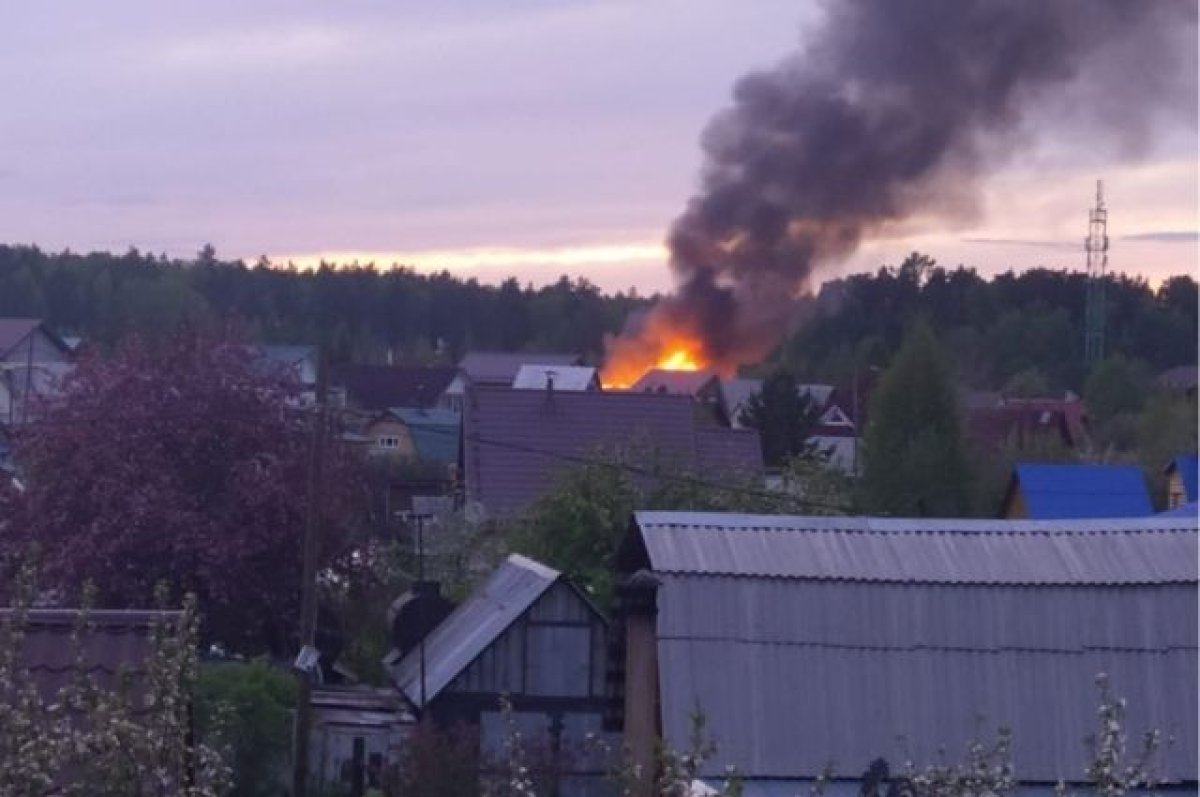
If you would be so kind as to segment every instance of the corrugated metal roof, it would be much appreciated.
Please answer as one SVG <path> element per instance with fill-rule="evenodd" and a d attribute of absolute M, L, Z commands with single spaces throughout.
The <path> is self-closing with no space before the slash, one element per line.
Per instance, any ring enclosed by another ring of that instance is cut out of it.
<path fill-rule="evenodd" d="M 1179 455 L 1175 457 L 1167 468 L 1168 472 L 1173 471 L 1179 473 L 1187 502 L 1197 502 L 1198 474 L 1200 470 L 1200 457 L 1195 453 Z"/>
<path fill-rule="evenodd" d="M 812 779 L 833 759 L 840 775 L 858 776 L 875 757 L 932 762 L 941 747 L 958 756 L 969 739 L 986 737 L 1001 723 L 1013 729 L 1014 765 L 1023 781 L 1080 780 L 1086 759 L 1083 737 L 1094 730 L 1098 672 L 1109 674 L 1115 692 L 1127 698 L 1130 739 L 1153 727 L 1176 738 L 1164 758 L 1164 775 L 1194 781 L 1197 763 L 1197 521 L 1159 518 L 1077 522 L 943 521 L 856 518 L 818 518 L 641 512 L 635 518 L 660 584 L 658 602 L 659 669 L 664 733 L 676 748 L 687 743 L 692 712 L 699 708 L 719 748 L 706 774 L 717 775 L 727 763 L 749 778 Z"/>
<path fill-rule="evenodd" d="M 553 389 L 565 391 L 584 391 L 594 389 L 598 386 L 597 369 L 593 367 L 560 365 L 534 364 L 522 364 L 513 380 L 512 388 L 529 390 L 546 390 L 551 376 L 553 380 Z"/>
<path fill-rule="evenodd" d="M 1137 517 L 1153 514 L 1153 509 L 1142 472 L 1137 466 L 1074 464 L 1042 464 L 1020 463 L 1015 468 L 1015 478 L 1030 518 L 1045 519 Z"/>
<path fill-rule="evenodd" d="M 694 396 L 718 378 L 713 372 L 705 370 L 688 371 L 665 369 L 649 369 L 628 390 L 635 392 L 653 392 L 678 394 Z"/>
<path fill-rule="evenodd" d="M 707 426 L 697 418 L 694 401 L 690 396 L 620 391 L 557 392 L 553 394 L 492 386 L 473 386 L 464 407 L 464 455 L 467 496 L 490 516 L 502 516 L 522 510 L 555 486 L 558 474 L 607 447 L 636 444 L 652 447 L 666 458 L 710 475 L 738 471 L 749 476 L 761 473 L 762 461 L 756 432 Z"/>
<path fill-rule="evenodd" d="M 452 464 L 458 462 L 461 428 L 461 415 L 451 410 L 441 409 L 416 409 L 394 408 L 389 411 L 407 426 L 418 456 L 422 461 Z"/>
<path fill-rule="evenodd" d="M 476 351 L 465 354 L 457 366 L 474 384 L 496 384 L 511 385 L 522 365 L 561 366 L 581 365 L 582 359 L 581 355 L 564 353 L 508 352 L 489 352 Z"/>
<path fill-rule="evenodd" d="M 491 574 L 487 582 L 430 633 L 425 642 L 425 702 L 432 700 L 490 644 L 494 641 L 537 600 L 561 576 L 558 572 L 533 560 L 513 554 Z M 422 708 L 420 679 L 421 653 L 419 646 L 398 662 L 387 664 L 393 681 L 416 707 Z"/>
<path fill-rule="evenodd" d="M 1195 518 L 1150 518 L 1068 521 L 943 520 L 852 517 L 815 517 L 644 511 L 635 515 L 654 570 L 669 572 L 744 575 L 800 579 L 930 583 L 1029 584 L 1121 584 L 1195 582 L 1197 578 L 1197 522 Z"/>

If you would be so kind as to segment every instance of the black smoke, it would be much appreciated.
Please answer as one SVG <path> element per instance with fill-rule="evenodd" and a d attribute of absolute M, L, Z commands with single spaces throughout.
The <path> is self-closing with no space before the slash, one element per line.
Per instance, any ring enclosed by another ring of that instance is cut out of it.
<path fill-rule="evenodd" d="M 735 84 L 732 106 L 713 119 L 702 138 L 705 161 L 699 191 L 672 227 L 668 243 L 679 289 L 655 310 L 663 322 L 701 336 L 711 361 L 729 364 L 760 359 L 784 332 L 796 298 L 815 269 L 851 254 L 864 238 L 883 233 L 914 216 L 966 219 L 974 212 L 978 180 L 1001 161 L 1013 157 L 1047 119 L 1059 134 L 1077 136 L 1081 153 L 1117 144 L 1124 152 L 1149 138 L 1157 111 L 1170 107 L 1195 117 L 1196 4 L 1191 0 L 838 0 L 828 3 L 822 26 L 807 39 L 811 44 L 771 70 L 750 74 Z"/>

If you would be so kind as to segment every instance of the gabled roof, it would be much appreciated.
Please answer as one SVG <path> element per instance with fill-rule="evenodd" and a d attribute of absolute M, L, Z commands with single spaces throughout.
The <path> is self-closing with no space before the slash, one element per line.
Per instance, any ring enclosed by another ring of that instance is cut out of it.
<path fill-rule="evenodd" d="M 522 365 L 565 366 L 582 365 L 581 355 L 566 353 L 507 352 L 490 352 L 476 351 L 467 353 L 459 362 L 458 368 L 473 384 L 496 384 L 511 385 Z"/>
<path fill-rule="evenodd" d="M 540 365 L 522 364 L 513 381 L 512 386 L 517 389 L 546 389 L 552 378 L 553 390 L 576 391 L 599 389 L 598 371 L 595 367 L 538 364 Z"/>
<path fill-rule="evenodd" d="M 478 385 L 469 392 L 464 410 L 464 457 L 467 497 L 494 518 L 520 511 L 554 487 L 558 473 L 595 457 L 603 447 L 635 444 L 655 449 L 663 458 L 717 479 L 722 474 L 759 475 L 763 469 L 758 435 L 755 431 L 721 428 L 697 417 L 694 400 L 690 396 L 622 391 L 553 392 L 520 390 Z"/>
<path fill-rule="evenodd" d="M 1015 466 L 1011 491 L 1017 490 L 1023 498 L 1030 519 L 1145 517 L 1154 513 L 1141 469 L 1133 465 L 1039 464 L 1020 463 Z"/>
<path fill-rule="evenodd" d="M 1168 465 L 1165 470 L 1166 474 L 1178 473 L 1184 489 L 1185 497 L 1187 502 L 1196 502 L 1200 497 L 1197 493 L 1198 487 L 1198 470 L 1200 470 L 1200 458 L 1194 454 L 1182 454 L 1175 457 Z"/>
<path fill-rule="evenodd" d="M 702 711 L 717 749 L 703 774 L 717 777 L 730 764 L 746 779 L 812 780 L 833 760 L 837 776 L 858 776 L 874 758 L 934 762 L 943 746 L 951 757 L 960 756 L 968 739 L 987 740 L 999 724 L 1011 728 L 1016 775 L 1025 782 L 1079 781 L 1087 755 L 1083 739 L 1096 728 L 1096 674 L 1108 673 L 1115 693 L 1126 698 L 1129 737 L 1155 727 L 1176 740 L 1163 754 L 1162 774 L 1172 780 L 1195 781 L 1197 768 L 1197 582 L 1198 524 L 1195 518 L 1148 518 L 1055 522 L 804 517 L 703 513 L 638 512 L 622 551 L 622 571 L 650 568 L 658 580 L 657 645 L 663 731 L 673 748 L 685 749 L 693 711 Z"/>
<path fill-rule="evenodd" d="M 424 645 L 425 667 L 425 703 L 430 702 L 526 611 L 561 577 L 559 572 L 528 558 L 513 553 L 493 572 L 486 582 L 429 634 Z M 393 681 L 416 708 L 422 708 L 420 676 L 421 666 L 420 646 L 398 661 L 384 660 Z"/>
<path fill-rule="evenodd" d="M 393 408 L 390 413 L 403 422 L 408 429 L 419 458 L 426 461 L 451 464 L 458 462 L 461 425 L 461 415 L 454 411 L 443 409 L 421 409 Z"/>
<path fill-rule="evenodd" d="M 705 370 L 688 371 L 661 369 L 649 369 L 628 389 L 632 392 L 654 392 L 695 396 L 718 379 L 715 373 Z"/>
<path fill-rule="evenodd" d="M 50 341 L 64 353 L 69 353 L 70 349 L 59 337 L 48 329 L 40 319 L 26 318 L 0 318 L 0 359 L 10 353 L 12 349 L 26 339 L 31 333 L 40 328 Z"/>
<path fill-rule="evenodd" d="M 435 405 L 442 393 L 454 378 L 456 369 L 449 367 L 397 366 L 349 364 L 336 367 L 332 372 L 331 382 L 346 389 L 348 403 L 369 411 L 379 411 L 393 407 L 423 408 Z"/>

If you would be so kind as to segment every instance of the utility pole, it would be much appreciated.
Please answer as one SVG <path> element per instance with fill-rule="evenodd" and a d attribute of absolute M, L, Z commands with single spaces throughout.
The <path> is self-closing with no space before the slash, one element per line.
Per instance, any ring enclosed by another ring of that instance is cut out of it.
<path fill-rule="evenodd" d="M 301 650 L 294 665 L 298 681 L 298 689 L 295 726 L 292 797 L 308 797 L 308 755 L 311 720 L 311 702 L 312 674 L 319 666 L 319 654 L 315 647 L 316 616 L 317 612 L 316 575 L 322 512 L 321 491 L 327 425 L 326 370 L 323 352 L 318 355 L 316 396 L 308 467 L 307 502 L 303 546 L 302 597 L 300 625 Z"/>
<path fill-rule="evenodd" d="M 1102 180 L 1096 182 L 1096 204 L 1089 212 L 1088 236 L 1085 240 L 1085 248 L 1087 275 L 1085 307 L 1085 365 L 1089 368 L 1104 359 L 1106 312 L 1105 288 L 1109 241 L 1107 234 L 1107 210 L 1104 201 Z"/>
<path fill-rule="evenodd" d="M 417 594 L 418 621 L 420 633 L 419 646 L 419 694 L 421 711 L 424 712 L 427 697 L 426 690 L 426 662 L 427 610 L 428 595 L 425 577 L 424 522 L 432 515 L 411 511 L 406 513 L 406 519 L 414 523 L 416 534 L 417 562 L 417 588 L 413 591 Z"/>

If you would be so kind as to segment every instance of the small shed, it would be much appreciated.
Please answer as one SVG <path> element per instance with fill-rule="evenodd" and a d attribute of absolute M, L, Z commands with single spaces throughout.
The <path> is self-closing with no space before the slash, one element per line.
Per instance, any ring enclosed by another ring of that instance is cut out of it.
<path fill-rule="evenodd" d="M 1016 464 L 999 514 L 1004 518 L 1041 520 L 1064 519 L 1144 517 L 1154 514 L 1149 493 L 1141 469 L 1134 465 L 1049 464 Z"/>
<path fill-rule="evenodd" d="M 494 759 L 503 751 L 510 720 L 537 751 L 554 755 L 553 770 L 562 774 L 557 785 L 560 794 L 590 794 L 606 789 L 605 767 L 583 743 L 588 734 L 601 736 L 606 703 L 607 621 L 581 590 L 555 570 L 520 555 L 510 555 L 491 575 L 487 581 L 406 654 L 394 650 L 384 661 L 392 681 L 418 716 L 431 718 L 437 726 L 447 728 L 460 724 L 477 728 L 482 760 Z M 500 709 L 505 696 L 512 703 L 509 716 Z"/>
<path fill-rule="evenodd" d="M 396 762 L 398 754 L 416 722 L 393 690 L 357 687 L 321 687 L 313 690 L 310 700 L 312 711 L 309 750 L 309 770 L 316 783 L 343 786 L 352 794 L 362 794 L 366 788 L 379 788 L 386 767 Z"/>

